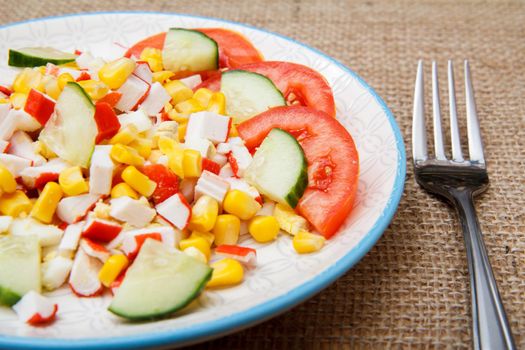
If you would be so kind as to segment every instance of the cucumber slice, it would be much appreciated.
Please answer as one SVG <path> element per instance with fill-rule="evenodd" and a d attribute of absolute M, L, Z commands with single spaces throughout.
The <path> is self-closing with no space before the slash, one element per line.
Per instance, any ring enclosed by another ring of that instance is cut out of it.
<path fill-rule="evenodd" d="M 29 291 L 33 290 L 37 292 L 41 292 L 40 265 L 40 247 L 36 236 L 19 237 L 8 235 L 0 237 L 0 304 L 11 305 L 15 304 L 21 297 Z"/>
<path fill-rule="evenodd" d="M 284 106 L 286 102 L 281 92 L 270 79 L 261 74 L 240 70 L 233 70 L 222 73 L 221 84 L 221 92 L 226 96 L 226 106 L 227 114 L 233 117 L 235 123 L 240 123 L 272 107 L 279 106 Z"/>
<path fill-rule="evenodd" d="M 174 312 L 184 307 L 196 298 L 211 277 L 212 269 L 207 265 L 160 242 L 152 239 L 147 239 L 134 262 L 127 272 L 122 284 L 118 289 L 108 311 L 125 318 L 135 320 L 157 318 Z"/>
<path fill-rule="evenodd" d="M 75 61 L 77 56 L 74 54 L 65 52 L 49 47 L 24 47 L 26 48 L 14 49 L 9 49 L 9 54 L 8 65 L 18 67 L 33 67 L 46 65 L 48 63 L 58 64 L 57 65 Z"/>
<path fill-rule="evenodd" d="M 67 161 L 73 165 L 77 165 L 83 167 L 88 167 L 91 155 L 95 145 L 95 141 L 98 131 L 94 116 L 95 112 L 95 108 L 90 98 L 84 91 L 79 84 L 72 82 L 68 82 L 58 99 L 55 108 L 55 112 L 46 124 L 39 137 L 47 146 L 61 158 Z"/>
<path fill-rule="evenodd" d="M 218 45 L 215 41 L 203 33 L 193 30 L 178 28 L 171 28 L 167 33 L 162 52 L 162 56 L 164 68 L 171 71 L 176 72 L 186 71 L 197 72 L 212 70 L 217 70 L 219 61 Z"/>
<path fill-rule="evenodd" d="M 307 165 L 306 159 L 303 150 L 295 138 L 291 134 L 281 129 L 273 128 L 264 140 L 256 152 L 250 165 L 245 172 L 245 177 L 247 181 L 259 190 L 259 192 L 280 203 L 285 203 L 294 208 L 303 194 L 308 184 Z"/>

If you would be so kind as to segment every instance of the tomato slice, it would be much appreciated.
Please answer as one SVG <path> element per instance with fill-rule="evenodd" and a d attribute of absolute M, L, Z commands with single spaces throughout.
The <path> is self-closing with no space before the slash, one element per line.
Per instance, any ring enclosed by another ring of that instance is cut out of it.
<path fill-rule="evenodd" d="M 237 32 L 221 28 L 201 28 L 199 29 L 194 29 L 207 35 L 217 42 L 219 49 L 219 64 L 220 68 L 234 68 L 249 63 L 263 61 L 263 57 L 247 38 Z M 149 37 L 138 42 L 129 49 L 125 54 L 126 57 L 134 56 L 139 57 L 142 51 L 147 47 L 163 49 L 166 33 L 164 32 Z"/>
<path fill-rule="evenodd" d="M 297 105 L 307 106 L 323 112 L 335 118 L 336 112 L 335 104 L 332 91 L 328 83 L 322 75 L 316 71 L 306 66 L 290 62 L 272 61 L 266 61 L 264 62 L 253 63 L 237 67 L 237 69 L 245 70 L 261 74 L 271 79 L 284 96 L 289 105 Z M 216 91 L 220 90 L 220 75 L 216 75 L 202 82 L 196 89 L 203 87 Z"/>
<path fill-rule="evenodd" d="M 273 107 L 272 108 L 244 122 L 237 126 L 238 133 L 250 150 L 258 147 L 272 128 L 280 128 L 288 131 L 297 138 L 305 153 L 308 164 L 308 186 L 296 209 L 322 234 L 329 239 L 340 227 L 352 209 L 358 183 L 359 164 L 357 151 L 352 138 L 346 129 L 335 119 L 321 112 L 303 106 Z"/>

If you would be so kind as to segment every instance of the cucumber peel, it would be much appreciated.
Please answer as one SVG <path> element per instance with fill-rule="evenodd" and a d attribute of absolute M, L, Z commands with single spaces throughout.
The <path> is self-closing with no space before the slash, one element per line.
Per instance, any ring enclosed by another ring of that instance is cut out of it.
<path fill-rule="evenodd" d="M 58 65 L 75 61 L 77 56 L 74 54 L 65 52 L 49 47 L 24 47 L 26 48 L 14 49 L 9 49 L 8 65 L 18 67 L 32 67 L 43 66 L 48 63 L 52 63 Z"/>

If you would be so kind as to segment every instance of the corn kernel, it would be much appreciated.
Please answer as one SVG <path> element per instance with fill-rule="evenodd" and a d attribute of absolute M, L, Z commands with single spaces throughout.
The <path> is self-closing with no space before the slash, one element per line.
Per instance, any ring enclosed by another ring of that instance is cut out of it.
<path fill-rule="evenodd" d="M 294 210 L 286 205 L 279 203 L 277 203 L 274 209 L 273 214 L 279 223 L 280 228 L 285 231 L 293 235 L 300 231 L 308 231 L 308 222 L 302 217 L 296 214 Z"/>
<path fill-rule="evenodd" d="M 201 111 L 205 110 L 204 109 L 204 107 L 196 100 L 192 98 L 189 99 L 175 104 L 175 108 L 178 112 L 182 113 L 189 114 Z"/>
<path fill-rule="evenodd" d="M 168 155 L 168 166 L 176 175 L 182 179 L 185 177 L 184 168 L 184 162 L 185 150 L 181 149 L 176 149 Z"/>
<path fill-rule="evenodd" d="M 9 99 L 4 98 L 0 98 L 0 104 L 6 104 L 10 103 Z"/>
<path fill-rule="evenodd" d="M 127 145 L 139 137 L 138 129 L 137 129 L 135 125 L 131 124 L 130 124 L 123 128 L 116 134 L 110 139 L 109 143 L 113 145 L 118 144 Z"/>
<path fill-rule="evenodd" d="M 127 196 L 134 199 L 138 199 L 139 197 L 138 193 L 126 183 L 122 182 L 114 186 L 111 191 L 111 198 L 117 198 L 125 196 Z"/>
<path fill-rule="evenodd" d="M 98 73 L 99 79 L 107 85 L 111 89 L 116 89 L 120 88 L 132 73 L 136 67 L 136 63 L 131 58 L 122 57 L 118 59 L 107 63 L 102 66 Z"/>
<path fill-rule="evenodd" d="M 176 104 L 180 103 L 189 99 L 193 96 L 193 91 L 181 82 L 178 80 L 173 80 L 167 82 L 164 86 L 168 93 L 171 97 L 171 103 L 175 105 Z"/>
<path fill-rule="evenodd" d="M 204 253 L 203 253 L 198 249 L 192 246 L 190 246 L 182 251 L 189 256 L 196 259 L 201 262 L 207 264 L 207 259 Z"/>
<path fill-rule="evenodd" d="M 40 87 L 42 77 L 42 73 L 36 69 L 24 68 L 16 77 L 12 85 L 13 91 L 25 94 L 29 93 L 32 88 L 39 89 Z"/>
<path fill-rule="evenodd" d="M 254 216 L 261 206 L 255 199 L 246 193 L 242 191 L 238 190 L 230 190 L 226 195 L 224 201 L 224 210 L 229 213 L 235 215 L 243 220 L 248 220 Z"/>
<path fill-rule="evenodd" d="M 143 138 L 138 138 L 130 143 L 129 146 L 135 149 L 141 157 L 145 158 L 149 158 L 151 154 L 153 146 L 153 142 L 151 139 Z"/>
<path fill-rule="evenodd" d="M 10 102 L 12 105 L 14 109 L 22 109 L 25 105 L 28 95 L 27 93 L 13 92 L 9 97 Z"/>
<path fill-rule="evenodd" d="M 99 272 L 98 276 L 100 281 L 104 286 L 109 287 L 110 285 L 127 266 L 128 266 L 129 262 L 128 258 L 122 254 L 117 254 L 109 257 L 107 261 L 104 264 Z"/>
<path fill-rule="evenodd" d="M 44 84 L 44 89 L 46 94 L 52 98 L 56 100 L 59 96 L 61 92 L 61 90 L 59 86 L 56 78 L 51 76 L 46 76 L 46 78 L 48 78 Z"/>
<path fill-rule="evenodd" d="M 221 287 L 226 286 L 235 285 L 242 282 L 244 275 L 244 271 L 242 265 L 237 261 L 233 259 L 229 258 L 225 258 L 214 263 L 210 265 L 213 269 L 212 276 L 206 287 Z"/>
<path fill-rule="evenodd" d="M 225 96 L 222 92 L 217 92 L 212 95 L 212 96 L 206 108 L 207 111 L 213 112 L 218 114 L 225 115 L 226 113 L 226 101 Z"/>
<path fill-rule="evenodd" d="M 248 228 L 248 230 L 252 237 L 258 242 L 263 243 L 268 242 L 274 240 L 277 236 L 279 232 L 279 224 L 275 217 L 271 216 L 257 216 L 250 221 Z"/>
<path fill-rule="evenodd" d="M 172 77 L 175 74 L 171 71 L 157 71 L 159 72 L 154 72 L 153 75 L 152 80 L 153 78 L 153 82 L 158 82 L 163 83 Z"/>
<path fill-rule="evenodd" d="M 160 136 L 158 139 L 157 144 L 159 149 L 163 154 L 168 155 L 172 154 L 174 152 L 178 151 L 182 149 L 181 145 L 175 140 L 171 138 L 164 136 Z"/>
<path fill-rule="evenodd" d="M 239 135 L 236 127 L 232 122 L 228 136 L 231 137 L 238 137 Z"/>
<path fill-rule="evenodd" d="M 48 159 L 56 158 L 57 156 L 42 140 L 38 140 L 37 142 L 36 140 L 36 152 L 37 152 L 45 158 Z"/>
<path fill-rule="evenodd" d="M 173 106 L 170 102 L 167 102 L 165 103 L 163 108 L 165 113 L 168 113 L 173 110 L 174 107 Z"/>
<path fill-rule="evenodd" d="M 107 85 L 106 85 L 102 82 L 94 80 L 83 80 L 78 82 L 78 83 L 84 90 L 92 100 L 98 100 L 105 96 L 109 91 L 109 89 Z"/>
<path fill-rule="evenodd" d="M 140 56 L 140 60 L 143 61 L 147 62 L 152 72 L 159 72 L 163 70 L 162 53 L 160 49 L 148 47 L 141 52 Z"/>
<path fill-rule="evenodd" d="M 33 205 L 31 201 L 23 191 L 17 190 L 10 194 L 4 194 L 0 199 L 0 213 L 14 217 L 18 217 L 21 213 L 29 213 Z"/>
<path fill-rule="evenodd" d="M 206 256 L 206 258 L 208 261 L 211 254 L 210 245 L 209 245 L 207 240 L 201 237 L 190 237 L 180 241 L 179 244 L 180 249 L 183 251 L 189 247 L 193 247 L 197 249 Z"/>
<path fill-rule="evenodd" d="M 216 221 L 219 209 L 219 205 L 217 201 L 211 197 L 206 195 L 203 195 L 197 200 L 193 206 L 191 216 L 189 223 L 189 228 L 193 230 L 206 232 L 211 230 L 214 226 Z"/>
<path fill-rule="evenodd" d="M 60 185 L 54 182 L 48 182 L 45 186 L 40 195 L 34 204 L 30 214 L 33 217 L 41 221 L 41 222 L 49 224 L 52 220 L 58 204 L 63 195 Z"/>
<path fill-rule="evenodd" d="M 193 98 L 198 101 L 201 106 L 208 106 L 210 102 L 210 100 L 214 93 L 210 90 L 206 88 L 200 88 L 194 92 Z"/>
<path fill-rule="evenodd" d="M 14 177 L 11 173 L 4 165 L 0 164 L 0 194 L 3 193 L 12 193 L 16 191 L 16 187 L 17 185 L 16 181 Z"/>
<path fill-rule="evenodd" d="M 326 240 L 323 236 L 315 234 L 305 231 L 299 231 L 294 237 L 292 242 L 294 248 L 297 252 L 301 254 L 314 252 L 319 250 L 323 247 Z"/>
<path fill-rule="evenodd" d="M 185 138 L 185 136 L 187 128 L 187 123 L 183 123 L 185 124 L 179 124 L 178 129 L 178 136 L 179 142 L 184 142 Z"/>
<path fill-rule="evenodd" d="M 176 109 L 172 109 L 168 111 L 167 110 L 168 116 L 171 120 L 175 121 L 180 124 L 188 123 L 189 117 L 187 114 L 180 113 L 175 110 Z"/>
<path fill-rule="evenodd" d="M 188 178 L 189 177 L 200 177 L 202 170 L 202 157 L 200 152 L 195 150 L 189 149 L 184 149 L 183 165 L 183 169 L 184 177 Z"/>
<path fill-rule="evenodd" d="M 110 218 L 111 206 L 101 201 L 97 202 L 94 209 L 93 210 L 94 217 L 96 218 L 109 220 Z"/>
<path fill-rule="evenodd" d="M 57 81 L 58 85 L 61 90 L 64 89 L 64 88 L 68 82 L 74 82 L 75 80 L 73 76 L 69 73 L 63 73 L 58 76 Z"/>
<path fill-rule="evenodd" d="M 74 167 L 66 168 L 60 173 L 59 178 L 59 183 L 61 188 L 65 195 L 69 196 L 73 196 L 88 192 L 89 188 L 87 182 L 83 177 L 81 169 L 78 165 Z"/>
<path fill-rule="evenodd" d="M 215 237 L 212 233 L 208 232 L 196 231 L 192 231 L 192 232 L 189 238 L 191 238 L 200 237 L 204 239 L 209 243 L 210 246 L 210 248 L 213 243 L 215 239 Z"/>
<path fill-rule="evenodd" d="M 140 166 L 144 164 L 144 158 L 141 157 L 136 149 L 132 148 L 132 147 L 120 144 L 116 144 L 112 146 L 110 153 L 110 157 L 116 162 L 129 165 Z"/>
<path fill-rule="evenodd" d="M 152 195 L 156 188 L 157 184 L 142 173 L 133 166 L 129 166 L 124 169 L 121 175 L 122 179 L 132 188 L 143 196 L 148 197 Z"/>
<path fill-rule="evenodd" d="M 234 215 L 228 214 L 223 214 L 218 216 L 214 227 L 212 231 L 215 236 L 215 244 L 218 246 L 223 244 L 232 245 L 237 244 L 239 238 L 240 230 L 240 219 Z"/>

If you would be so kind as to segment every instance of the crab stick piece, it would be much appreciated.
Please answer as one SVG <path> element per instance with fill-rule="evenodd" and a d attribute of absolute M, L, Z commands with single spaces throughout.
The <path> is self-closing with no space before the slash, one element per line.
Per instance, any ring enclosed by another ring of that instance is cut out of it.
<path fill-rule="evenodd" d="M 148 63 L 144 61 L 136 61 L 136 66 L 133 72 L 133 74 L 149 84 L 151 84 L 153 80 L 153 74 L 150 68 Z"/>
<path fill-rule="evenodd" d="M 151 86 L 149 93 L 145 100 L 144 100 L 140 106 L 140 110 L 144 110 L 148 116 L 153 116 L 159 113 L 163 109 L 164 105 L 170 101 L 171 97 L 163 86 L 158 82 L 154 82 Z"/>
<path fill-rule="evenodd" d="M 38 166 L 34 166 L 23 169 L 20 173 L 20 175 L 25 186 L 29 188 L 42 188 L 47 182 L 52 181 L 57 181 L 59 178 L 59 174 L 65 169 L 70 167 L 69 163 L 64 161 L 59 158 L 53 158 L 46 163 L 42 165 Z"/>
<path fill-rule="evenodd" d="M 89 217 L 86 223 L 83 228 L 82 237 L 97 241 L 104 242 L 109 242 L 113 240 L 122 230 L 122 226 L 120 224 L 107 220 L 97 218 L 93 218 Z"/>
<path fill-rule="evenodd" d="M 113 173 L 115 169 L 115 165 L 110 156 L 112 146 L 108 145 L 100 145 L 95 147 L 91 160 L 90 172 L 90 178 L 89 193 L 99 195 L 108 195 L 111 191 Z"/>
<path fill-rule="evenodd" d="M 10 171 L 13 176 L 18 177 L 20 176 L 22 171 L 32 165 L 32 161 L 28 159 L 13 155 L 9 154 L 2 153 L 0 156 L 0 164 L 2 164 Z"/>
<path fill-rule="evenodd" d="M 150 85 L 146 82 L 135 75 L 132 74 L 123 84 L 123 85 L 118 88 L 117 92 L 121 93 L 122 95 L 118 102 L 116 103 L 115 108 L 121 111 L 126 112 L 130 111 L 137 107 L 146 97 L 150 89 Z"/>
<path fill-rule="evenodd" d="M 119 115 L 118 118 L 122 129 L 129 125 L 133 125 L 139 133 L 146 131 L 152 128 L 153 124 L 149 117 L 143 109 L 138 109 L 140 110 Z"/>
<path fill-rule="evenodd" d="M 13 309 L 16 313 L 21 321 L 32 325 L 36 325 L 53 322 L 53 321 L 58 310 L 58 305 L 54 303 L 49 299 L 34 291 L 28 291 L 13 307 Z"/>
<path fill-rule="evenodd" d="M 49 260 L 44 262 L 41 267 L 41 272 L 42 284 L 45 289 L 51 291 L 56 289 L 63 285 L 66 281 L 70 273 L 73 264 L 73 260 L 68 257 L 59 255 Z"/>
<path fill-rule="evenodd" d="M 24 107 L 24 111 L 30 115 L 42 125 L 45 125 L 51 116 L 54 111 L 55 106 L 55 102 L 53 99 L 39 91 L 34 89 L 31 89 L 28 96 L 27 101 Z"/>
<path fill-rule="evenodd" d="M 195 138 L 202 138 L 207 139 L 214 143 L 226 142 L 232 122 L 231 118 L 211 112 L 205 111 L 204 111 L 191 114 L 188 123 L 185 136 L 186 141 Z"/>
<path fill-rule="evenodd" d="M 220 245 L 215 248 L 215 253 L 225 257 L 234 259 L 248 266 L 255 266 L 257 258 L 256 257 L 256 250 L 251 248 L 234 245 Z"/>
<path fill-rule="evenodd" d="M 58 204 L 56 213 L 60 220 L 70 224 L 80 221 L 84 217 L 86 216 L 88 211 L 94 207 L 96 203 L 102 196 L 95 194 L 82 194 L 82 195 L 66 197 L 61 200 Z"/>
<path fill-rule="evenodd" d="M 71 256 L 77 250 L 82 232 L 82 229 L 85 223 L 86 222 L 78 222 L 73 224 L 68 225 L 65 230 L 59 245 L 58 250 L 59 254 L 67 257 Z"/>
<path fill-rule="evenodd" d="M 110 203 L 111 205 L 110 216 L 118 220 L 122 221 L 139 228 L 147 225 L 156 215 L 156 211 L 140 200 L 135 200 L 126 196 L 122 197 L 111 199 Z"/>
<path fill-rule="evenodd" d="M 47 160 L 39 154 L 36 149 L 36 145 L 31 138 L 26 132 L 22 131 L 16 131 L 10 139 L 9 142 L 10 146 L 9 147 L 8 153 L 14 155 L 31 160 L 33 166 L 38 166 L 43 165 Z"/>
<path fill-rule="evenodd" d="M 0 139 L 4 140 L 8 140 L 12 136 L 15 131 L 20 130 L 24 131 L 31 132 L 38 130 L 42 126 L 39 122 L 26 112 L 22 110 L 12 109 L 9 111 L 0 125 Z"/>
<path fill-rule="evenodd" d="M 156 206 L 157 213 L 163 217 L 163 218 L 176 227 L 181 230 L 185 229 L 188 225 L 191 217 L 191 208 L 187 201 L 181 193 L 176 193 Z"/>
<path fill-rule="evenodd" d="M 216 200 L 221 205 L 227 193 L 230 189 L 230 184 L 224 179 L 219 176 L 212 173 L 208 171 L 204 171 L 198 180 L 195 189 L 195 198 L 197 199 L 203 195 L 207 195 L 211 197 Z"/>
<path fill-rule="evenodd" d="M 91 240 L 87 238 L 82 238 L 80 241 L 80 248 L 88 255 L 99 260 L 104 263 L 110 256 L 110 252 L 102 245 Z"/>
<path fill-rule="evenodd" d="M 69 279 L 69 284 L 71 289 L 77 296 L 84 297 L 91 297 L 99 295 L 103 290 L 103 286 L 98 277 L 99 272 L 103 265 L 97 258 L 90 257 L 83 249 L 79 249 L 76 254 L 71 271 Z"/>

